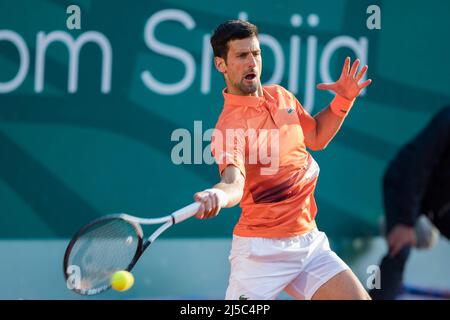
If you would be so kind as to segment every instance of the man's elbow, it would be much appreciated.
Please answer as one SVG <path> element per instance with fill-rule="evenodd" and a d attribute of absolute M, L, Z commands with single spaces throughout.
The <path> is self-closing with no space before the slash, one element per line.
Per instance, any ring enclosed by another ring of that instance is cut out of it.
<path fill-rule="evenodd" d="M 327 145 L 328 147 L 329 142 L 317 142 L 315 143 L 311 143 L 307 144 L 307 146 L 310 150 L 315 151 L 320 151 L 326 149 Z"/>
<path fill-rule="evenodd" d="M 318 134 L 317 131 L 313 131 L 306 134 L 305 135 L 305 144 L 310 150 L 315 151 L 319 151 L 323 150 L 327 147 L 330 140 L 325 139 Z"/>

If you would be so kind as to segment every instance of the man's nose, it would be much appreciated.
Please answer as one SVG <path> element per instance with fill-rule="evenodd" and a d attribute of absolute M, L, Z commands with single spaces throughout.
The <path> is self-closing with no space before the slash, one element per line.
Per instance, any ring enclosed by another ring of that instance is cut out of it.
<path fill-rule="evenodd" d="M 249 56 L 248 62 L 248 66 L 252 68 L 253 68 L 257 65 L 256 63 L 256 59 L 251 53 Z"/>

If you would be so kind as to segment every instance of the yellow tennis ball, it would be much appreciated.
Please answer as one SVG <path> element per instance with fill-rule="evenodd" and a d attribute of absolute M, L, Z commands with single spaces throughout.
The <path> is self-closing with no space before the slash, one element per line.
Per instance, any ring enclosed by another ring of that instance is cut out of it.
<path fill-rule="evenodd" d="M 129 289 L 133 286 L 134 282 L 134 278 L 132 274 L 128 271 L 122 270 L 123 271 L 118 271 L 113 274 L 111 278 L 111 285 L 114 290 L 121 291 L 125 291 Z"/>

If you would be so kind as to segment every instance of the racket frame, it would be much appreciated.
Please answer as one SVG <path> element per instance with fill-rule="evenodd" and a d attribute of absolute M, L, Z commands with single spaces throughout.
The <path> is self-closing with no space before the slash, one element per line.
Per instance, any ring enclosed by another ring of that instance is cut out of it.
<path fill-rule="evenodd" d="M 127 271 L 131 271 L 146 249 L 165 231 L 173 225 L 181 222 L 195 215 L 200 205 L 197 201 L 187 206 L 176 211 L 169 215 L 157 218 L 143 218 L 137 217 L 124 213 L 113 214 L 101 217 L 92 221 L 77 231 L 70 241 L 65 251 L 63 262 L 63 270 L 66 284 L 72 274 L 68 273 L 70 255 L 75 244 L 84 233 L 94 225 L 111 220 L 123 220 L 133 226 L 138 240 L 136 251 L 131 261 L 125 270 Z M 96 288 L 88 289 L 71 288 L 71 290 L 81 295 L 95 295 L 105 291 L 111 288 L 110 284 Z M 143 240 L 144 234 L 141 225 L 155 225 L 158 224 L 163 224 L 153 232 L 145 241 Z"/>

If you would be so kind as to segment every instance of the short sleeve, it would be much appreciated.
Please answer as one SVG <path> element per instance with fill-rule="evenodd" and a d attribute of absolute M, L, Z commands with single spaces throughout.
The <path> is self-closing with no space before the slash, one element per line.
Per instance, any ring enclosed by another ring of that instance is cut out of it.
<path fill-rule="evenodd" d="M 316 120 L 305 110 L 297 99 L 293 96 L 294 101 L 295 99 L 296 109 L 299 118 L 300 124 L 304 132 L 306 133 L 316 128 Z"/>
<path fill-rule="evenodd" d="M 220 175 L 227 166 L 232 165 L 238 168 L 243 176 L 244 177 L 246 176 L 245 165 L 245 128 L 234 123 L 228 125 L 225 123 L 219 121 L 214 130 L 211 142 L 211 151 L 219 168 Z"/>

